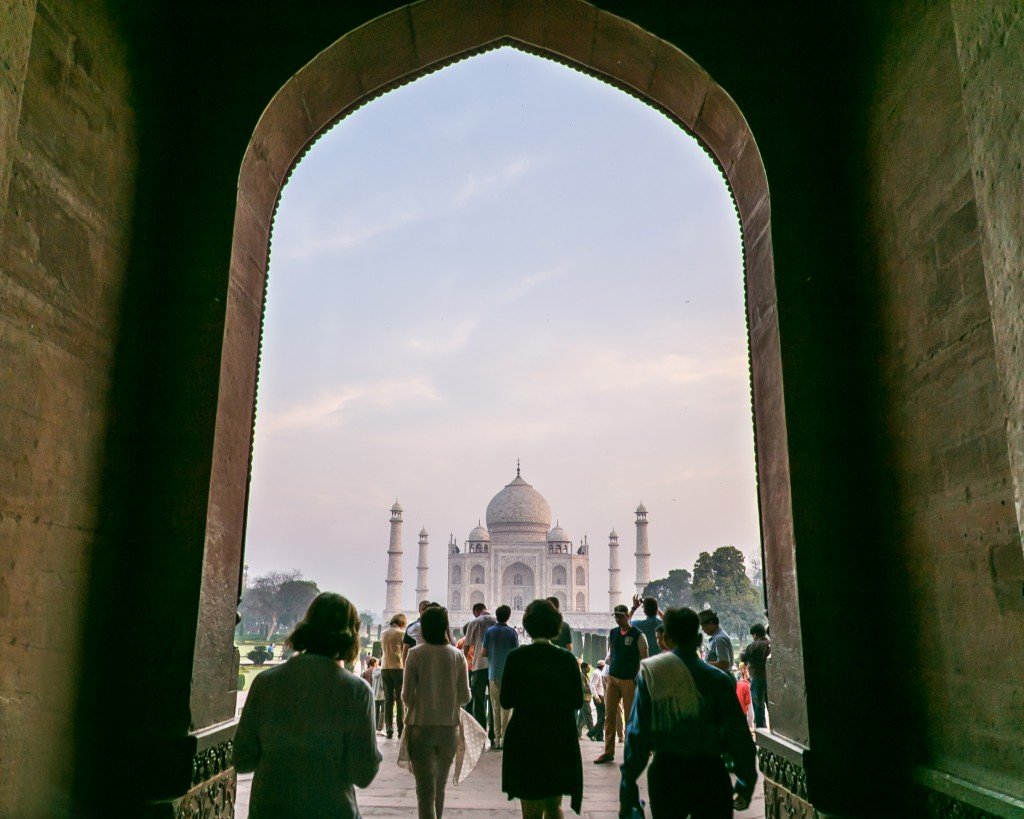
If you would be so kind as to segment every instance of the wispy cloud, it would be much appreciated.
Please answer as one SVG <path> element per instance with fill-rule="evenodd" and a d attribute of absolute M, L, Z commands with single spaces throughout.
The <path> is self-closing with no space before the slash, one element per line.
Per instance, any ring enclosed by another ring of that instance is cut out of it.
<path fill-rule="evenodd" d="M 528 275 L 514 282 L 497 296 L 496 303 L 501 305 L 510 303 L 524 297 L 540 285 L 549 280 L 566 272 L 566 266 L 562 265 Z"/>
<path fill-rule="evenodd" d="M 313 234 L 299 239 L 288 244 L 285 252 L 290 259 L 300 260 L 323 254 L 343 252 L 357 247 L 384 235 L 422 220 L 428 214 L 422 209 L 415 206 L 409 206 L 378 219 L 325 226 Z"/>
<path fill-rule="evenodd" d="M 421 400 L 440 401 L 440 397 L 430 383 L 421 376 L 407 379 L 348 385 L 283 411 L 271 411 L 257 416 L 257 431 L 266 434 L 293 430 L 332 427 L 341 423 L 346 410 L 360 404 L 386 409 L 393 407 L 402 402 Z"/>
<path fill-rule="evenodd" d="M 481 323 L 481 319 L 467 319 L 452 325 L 436 325 L 436 332 L 429 336 L 417 336 L 410 339 L 407 345 L 413 352 L 431 356 L 451 354 L 465 347 L 473 333 Z"/>
<path fill-rule="evenodd" d="M 456 193 L 454 199 L 455 204 L 460 206 L 475 198 L 484 194 L 492 194 L 527 174 L 541 164 L 540 160 L 535 157 L 519 157 L 507 163 L 496 171 L 488 174 L 480 174 L 472 173 L 468 174 Z"/>

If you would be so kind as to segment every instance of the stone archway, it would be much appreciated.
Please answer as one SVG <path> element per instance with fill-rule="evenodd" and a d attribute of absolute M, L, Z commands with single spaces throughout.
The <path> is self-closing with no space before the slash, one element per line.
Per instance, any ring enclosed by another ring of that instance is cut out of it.
<path fill-rule="evenodd" d="M 786 735 L 807 739 L 799 614 L 797 605 L 791 499 L 767 178 L 754 137 L 734 101 L 700 66 L 680 50 L 630 22 L 578 0 L 549 0 L 544 4 L 452 4 L 446 0 L 423 0 L 382 16 L 346 34 L 311 60 L 278 91 L 261 116 L 244 156 L 239 175 L 217 411 L 207 530 L 208 565 L 241 564 L 270 237 L 277 203 L 290 172 L 319 135 L 353 111 L 387 91 L 473 54 L 506 45 L 582 70 L 657 108 L 700 142 L 721 169 L 734 198 L 741 225 L 760 506 L 768 600 L 776 644 L 788 646 L 775 663 L 781 712 L 793 715 Z M 231 633 L 235 614 L 223 587 L 238 580 L 210 570 L 204 574 L 200 617 L 206 633 Z M 197 641 L 197 654 L 224 652 L 222 640 Z M 223 655 L 199 667 L 227 666 L 234 659 Z M 198 691 L 209 681 L 195 680 Z"/>
<path fill-rule="evenodd" d="M 524 606 L 520 607 L 512 606 L 516 610 L 520 610 L 533 599 L 537 593 L 536 589 L 535 574 L 531 567 L 520 561 L 516 561 L 507 566 L 502 572 L 500 590 L 501 598 L 505 600 L 522 600 Z"/>

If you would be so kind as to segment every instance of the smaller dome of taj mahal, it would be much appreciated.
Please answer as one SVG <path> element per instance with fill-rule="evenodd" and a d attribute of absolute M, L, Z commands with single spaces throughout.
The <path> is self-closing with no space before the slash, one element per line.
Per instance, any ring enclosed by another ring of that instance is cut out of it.
<path fill-rule="evenodd" d="M 640 515 L 647 514 L 648 511 L 641 501 L 636 510 L 636 514 Z"/>
<path fill-rule="evenodd" d="M 478 523 L 478 525 L 472 529 L 467 538 L 468 541 L 473 542 L 484 542 L 490 540 L 490 535 L 486 528 Z"/>
<path fill-rule="evenodd" d="M 549 531 L 547 535 L 547 542 L 552 543 L 567 543 L 570 539 L 556 520 L 556 526 Z"/>
<path fill-rule="evenodd" d="M 399 512 L 403 511 L 402 508 L 397 499 L 396 500 L 392 507 L 390 511 L 395 512 Z"/>

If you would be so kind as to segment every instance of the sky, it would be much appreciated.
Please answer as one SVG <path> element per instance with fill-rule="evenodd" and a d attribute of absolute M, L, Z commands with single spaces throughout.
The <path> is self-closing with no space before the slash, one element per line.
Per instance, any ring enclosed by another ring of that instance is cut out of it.
<path fill-rule="evenodd" d="M 250 576 L 291 569 L 375 612 L 384 606 L 390 507 L 397 498 L 405 509 L 403 603 L 414 606 L 418 531 L 430 532 L 430 597 L 444 602 L 448 534 L 462 544 L 495 493 L 515 477 L 516 461 L 575 543 L 586 533 L 591 547 L 592 609 L 607 604 L 607 536 L 614 526 L 622 543 L 622 589 L 634 582 L 635 508 L 642 501 L 649 511 L 652 579 L 692 565 L 699 552 L 731 544 L 747 554 L 760 551 L 739 226 L 722 174 L 695 140 L 660 113 L 596 79 L 541 58 L 502 48 L 455 64 L 374 100 L 323 135 L 296 168 L 284 190 L 273 230 L 245 554 Z"/>

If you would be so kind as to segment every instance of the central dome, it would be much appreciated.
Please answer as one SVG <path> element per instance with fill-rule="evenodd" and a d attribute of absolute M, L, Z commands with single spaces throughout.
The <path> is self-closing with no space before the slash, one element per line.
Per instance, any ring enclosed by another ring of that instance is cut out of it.
<path fill-rule="evenodd" d="M 516 478 L 493 497 L 488 505 L 486 513 L 487 528 L 492 532 L 538 532 L 546 534 L 550 526 L 551 510 L 543 496 L 517 474 Z"/>

